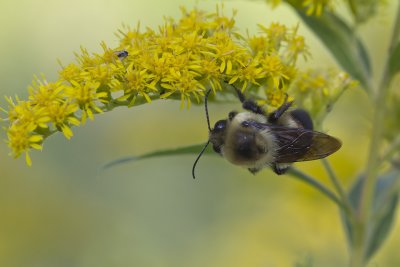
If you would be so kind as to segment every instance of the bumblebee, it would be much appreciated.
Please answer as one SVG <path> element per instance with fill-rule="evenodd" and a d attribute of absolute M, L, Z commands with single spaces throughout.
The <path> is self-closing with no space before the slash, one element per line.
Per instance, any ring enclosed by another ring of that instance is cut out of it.
<path fill-rule="evenodd" d="M 226 159 L 233 164 L 247 168 L 250 172 L 254 174 L 266 167 L 271 167 L 276 174 L 281 175 L 285 173 L 293 162 L 307 161 L 325 158 L 340 149 L 342 144 L 340 140 L 324 133 L 313 130 L 313 122 L 308 112 L 302 109 L 289 109 L 294 102 L 286 102 L 274 111 L 268 114 L 254 101 L 246 98 L 239 89 L 235 88 L 239 99 L 242 104 L 242 108 L 247 111 L 239 112 L 234 111 L 230 112 L 227 119 L 217 121 L 211 130 L 207 105 L 207 101 L 210 90 L 206 93 L 205 100 L 205 106 L 206 114 L 209 130 L 209 139 L 193 165 L 192 175 L 195 179 L 195 168 L 199 159 L 207 147 L 211 142 L 214 151 Z"/>

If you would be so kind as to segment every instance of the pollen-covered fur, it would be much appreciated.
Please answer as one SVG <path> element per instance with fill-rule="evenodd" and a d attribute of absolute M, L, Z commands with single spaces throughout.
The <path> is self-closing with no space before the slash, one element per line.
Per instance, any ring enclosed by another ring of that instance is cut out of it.
<path fill-rule="evenodd" d="M 252 121 L 260 123 L 267 123 L 267 119 L 264 115 L 247 112 L 243 112 L 234 116 L 228 123 L 225 143 L 221 150 L 221 154 L 229 161 L 234 164 L 251 169 L 260 169 L 264 167 L 274 160 L 274 156 L 276 152 L 275 138 L 269 130 L 258 130 L 250 126 L 243 125 L 243 122 Z"/>

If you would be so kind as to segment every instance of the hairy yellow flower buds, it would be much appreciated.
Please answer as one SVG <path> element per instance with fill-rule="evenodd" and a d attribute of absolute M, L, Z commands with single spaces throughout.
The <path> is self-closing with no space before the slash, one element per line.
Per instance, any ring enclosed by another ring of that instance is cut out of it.
<path fill-rule="evenodd" d="M 183 8 L 180 20 L 167 19 L 157 30 L 148 28 L 144 31 L 127 27 L 119 31 L 120 45 L 113 49 L 102 43 L 103 53 L 91 54 L 84 47 L 76 55 L 77 62 L 62 66 L 58 80 L 54 82 L 48 82 L 44 79 L 36 79 L 30 87 L 28 100 L 13 99 L 8 98 L 9 105 L 8 116 L 8 144 L 16 158 L 23 153 L 27 153 L 27 161 L 30 165 L 28 153 L 31 148 L 40 149 L 45 138 L 58 131 L 63 133 L 66 138 L 71 138 L 73 134 L 71 127 L 86 123 L 87 118 L 93 120 L 95 114 L 111 110 L 119 106 L 131 106 L 146 103 L 156 99 L 164 98 L 179 99 L 182 107 L 187 106 L 194 100 L 200 103 L 206 90 L 211 87 L 214 92 L 221 90 L 234 90 L 227 84 L 233 84 L 243 90 L 257 90 L 261 87 L 266 95 L 265 104 L 276 106 L 282 103 L 289 87 L 296 75 L 296 62 L 299 55 L 307 56 L 308 52 L 303 37 L 297 34 L 297 26 L 291 29 L 279 23 L 273 23 L 268 27 L 260 26 L 261 34 L 244 37 L 235 28 L 234 17 L 226 17 L 218 8 L 215 13 L 209 14 L 196 9 L 188 11 Z"/>

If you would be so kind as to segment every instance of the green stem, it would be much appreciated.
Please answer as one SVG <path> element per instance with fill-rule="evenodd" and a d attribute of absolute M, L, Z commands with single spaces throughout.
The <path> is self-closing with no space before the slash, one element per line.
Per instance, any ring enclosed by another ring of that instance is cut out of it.
<path fill-rule="evenodd" d="M 352 209 L 349 201 L 344 189 L 343 188 L 332 167 L 329 162 L 326 158 L 325 158 L 321 160 L 327 174 L 335 188 L 336 192 L 338 193 L 341 200 L 345 208 L 344 210 L 346 213 L 346 215 L 351 216 L 352 212 Z"/>
<path fill-rule="evenodd" d="M 308 184 L 313 187 L 319 191 L 329 199 L 339 206 L 341 208 L 346 209 L 345 205 L 342 202 L 334 193 L 322 184 L 317 181 L 316 179 L 294 167 L 293 167 L 288 170 L 288 174 L 290 174 L 294 177 Z"/>
<path fill-rule="evenodd" d="M 353 237 L 353 241 L 351 249 L 351 254 L 349 266 L 352 267 L 363 267 L 364 265 L 364 250 L 365 250 L 362 237 L 363 237 L 365 231 L 364 226 L 366 225 L 361 224 L 359 225 L 353 224 Z"/>
<path fill-rule="evenodd" d="M 367 161 L 366 174 L 360 198 L 360 204 L 356 211 L 354 218 L 353 225 L 354 232 L 353 236 L 352 253 L 350 263 L 350 267 L 360 267 L 365 266 L 367 258 L 365 254 L 367 243 L 367 234 L 369 226 L 370 211 L 373 203 L 373 195 L 381 159 L 379 154 L 383 138 L 383 123 L 385 116 L 385 104 L 389 90 L 390 84 L 392 78 L 389 72 L 390 53 L 397 43 L 399 35 L 400 19 L 400 3 L 398 7 L 396 20 L 394 25 L 392 37 L 389 48 L 389 51 L 381 81 L 377 89 L 374 104 L 374 114 L 372 124 L 373 126 L 371 136 L 371 140 L 369 152 L 369 156 Z"/>
<path fill-rule="evenodd" d="M 399 152 L 400 146 L 400 136 L 398 136 L 394 141 L 390 143 L 388 150 L 384 153 L 383 154 L 382 159 L 381 157 L 381 162 L 384 163 L 391 160 L 394 155 L 398 152 Z"/>
<path fill-rule="evenodd" d="M 348 0 L 348 4 L 351 11 L 353 13 L 353 17 L 355 17 L 356 19 L 357 22 L 357 17 L 358 17 L 357 12 L 358 14 L 357 10 L 356 5 L 354 2 L 354 0 L 350 0 L 349 2 Z"/>
<path fill-rule="evenodd" d="M 320 161 L 322 162 L 326 172 L 328 172 L 327 173 L 337 192 L 343 200 L 347 199 L 345 192 L 340 183 L 328 160 L 325 158 Z"/>

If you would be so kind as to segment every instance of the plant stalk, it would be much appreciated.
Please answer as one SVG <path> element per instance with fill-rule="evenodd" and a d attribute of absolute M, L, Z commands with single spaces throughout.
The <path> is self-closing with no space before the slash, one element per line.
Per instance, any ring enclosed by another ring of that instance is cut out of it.
<path fill-rule="evenodd" d="M 393 49 L 396 45 L 399 39 L 400 17 L 400 4 L 398 4 L 396 19 L 394 24 L 392 37 L 388 51 L 385 67 L 380 84 L 376 91 L 376 96 L 374 100 L 374 114 L 372 124 L 373 126 L 371 136 L 371 140 L 364 181 L 360 198 L 360 204 L 355 212 L 353 220 L 353 240 L 350 263 L 350 267 L 362 267 L 366 265 L 366 261 L 367 255 L 365 255 L 368 244 L 368 234 L 370 214 L 371 208 L 373 204 L 373 197 L 380 164 L 380 150 L 383 138 L 383 122 L 386 114 L 385 103 L 389 92 L 390 84 L 392 79 L 390 71 L 390 56 Z"/>
<path fill-rule="evenodd" d="M 324 167 L 329 177 L 337 192 L 342 200 L 343 201 L 347 200 L 347 197 L 345 192 L 343 188 L 329 162 L 326 158 L 325 158 L 321 160 Z"/>
<path fill-rule="evenodd" d="M 337 177 L 337 176 L 329 162 L 326 158 L 325 158 L 321 160 L 327 174 L 335 188 L 335 189 L 338 194 L 342 204 L 343 204 L 343 211 L 345 212 L 346 216 L 352 216 L 352 208 L 350 204 L 349 200 L 346 194 L 346 193 Z"/>

